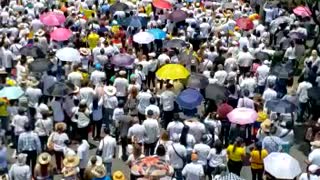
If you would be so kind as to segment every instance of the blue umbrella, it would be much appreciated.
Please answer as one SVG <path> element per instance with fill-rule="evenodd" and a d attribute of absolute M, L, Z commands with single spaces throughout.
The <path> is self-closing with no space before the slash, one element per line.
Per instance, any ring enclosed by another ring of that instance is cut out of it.
<path fill-rule="evenodd" d="M 184 109 L 187 109 L 191 110 L 197 108 L 197 106 L 201 105 L 203 98 L 199 91 L 196 90 L 191 88 L 188 88 L 180 93 L 177 98 L 176 101 L 179 106 Z"/>
<path fill-rule="evenodd" d="M 166 38 L 166 32 L 160 29 L 156 28 L 155 29 L 151 29 L 147 31 L 152 34 L 156 40 L 157 39 L 160 40 Z"/>
<path fill-rule="evenodd" d="M 0 97 L 5 97 L 10 100 L 15 99 L 17 99 L 21 97 L 24 93 L 24 92 L 20 87 L 14 86 L 10 86 L 12 87 L 4 87 L 4 88 L 0 90 Z"/>
<path fill-rule="evenodd" d="M 129 27 L 128 26 L 139 28 L 148 26 L 147 25 L 147 21 L 146 18 L 137 16 L 132 16 L 127 18 L 125 18 L 120 24 L 123 26 Z"/>

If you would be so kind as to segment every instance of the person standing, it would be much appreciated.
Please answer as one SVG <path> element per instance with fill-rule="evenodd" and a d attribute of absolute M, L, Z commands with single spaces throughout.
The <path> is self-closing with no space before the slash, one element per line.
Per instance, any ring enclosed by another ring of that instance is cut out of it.
<path fill-rule="evenodd" d="M 304 118 L 303 117 L 307 108 L 308 102 L 308 89 L 312 88 L 312 84 L 305 78 L 303 82 L 299 83 L 297 91 L 297 93 L 299 101 L 299 109 L 300 109 L 296 124 L 296 125 L 300 125 L 304 122 Z"/>
<path fill-rule="evenodd" d="M 43 153 L 41 153 L 38 158 L 38 162 L 34 170 L 34 176 L 35 180 L 49 180 L 53 179 L 54 173 L 54 169 L 51 162 L 52 159 L 50 154 L 45 152 Z"/>
<path fill-rule="evenodd" d="M 108 176 L 111 176 L 112 172 L 112 159 L 116 157 L 116 145 L 117 147 L 116 139 L 111 136 L 110 135 L 110 130 L 107 128 L 105 128 L 104 131 L 105 133 L 105 137 L 101 140 L 99 144 L 98 149 L 101 153 L 101 158 L 102 156 L 103 160 L 106 170 Z"/>
<path fill-rule="evenodd" d="M 128 157 L 127 154 L 128 137 L 127 137 L 130 126 L 131 122 L 132 124 L 134 114 L 125 114 L 127 115 L 123 115 L 119 116 L 118 121 L 119 134 L 121 141 L 122 153 L 122 157 L 121 157 L 123 161 L 126 161 Z"/>
<path fill-rule="evenodd" d="M 121 100 L 124 102 L 126 102 L 127 90 L 127 89 L 129 85 L 129 83 L 127 79 L 126 78 L 126 71 L 121 70 L 119 73 L 119 77 L 116 77 L 114 81 L 113 85 L 116 89 L 116 95 L 118 99 L 118 101 Z"/>
<path fill-rule="evenodd" d="M 198 155 L 198 163 L 202 165 L 203 167 L 204 172 L 206 175 L 208 171 L 207 170 L 207 158 L 210 151 L 210 146 L 204 143 L 205 142 L 206 142 L 208 138 L 207 137 L 206 135 L 203 135 L 200 142 L 201 143 L 195 144 L 193 151 L 195 153 Z"/>
<path fill-rule="evenodd" d="M 265 60 L 262 65 L 257 68 L 256 73 L 257 79 L 258 91 L 261 95 L 264 92 L 266 83 L 266 80 L 269 74 L 270 69 L 269 65 L 270 67 L 270 62 L 267 60 Z"/>
<path fill-rule="evenodd" d="M 214 175 L 220 174 L 220 170 L 219 167 L 224 166 L 226 165 L 227 161 L 227 154 L 226 150 L 223 149 L 223 145 L 221 141 L 220 140 L 216 140 L 214 144 L 214 148 L 211 149 L 209 153 L 207 158 L 208 160 L 208 169 L 207 174 L 209 178 L 209 180 L 211 180 Z"/>
<path fill-rule="evenodd" d="M 53 124 L 52 119 L 47 116 L 49 116 L 49 112 L 47 111 L 42 111 L 41 114 L 42 118 L 40 118 L 36 121 L 35 126 L 35 131 L 39 136 L 41 143 L 42 149 L 44 150 L 46 149 L 46 145 L 48 137 L 51 133 L 53 129 Z"/>
<path fill-rule="evenodd" d="M 192 153 L 191 158 L 192 162 L 188 164 L 183 168 L 182 173 L 182 174 L 185 178 L 185 180 L 199 180 L 203 179 L 205 175 L 204 172 L 202 165 L 203 164 L 198 163 L 198 155 L 196 153 Z"/>
<path fill-rule="evenodd" d="M 186 161 L 187 152 L 186 147 L 179 143 L 179 141 L 180 139 L 178 134 L 174 134 L 172 139 L 173 143 L 169 148 L 168 151 L 169 158 L 170 160 L 170 164 L 174 169 L 174 176 L 176 179 L 177 180 L 182 180 L 183 178 L 182 171 Z"/>
<path fill-rule="evenodd" d="M 137 99 L 139 103 L 138 104 L 138 115 L 140 122 L 141 122 L 147 118 L 144 116 L 146 116 L 145 112 L 146 108 L 150 105 L 150 100 L 152 96 L 152 95 L 148 90 L 147 86 L 143 86 L 142 89 L 143 90 L 139 92 L 137 96 Z"/>
<path fill-rule="evenodd" d="M 238 137 L 235 141 L 234 144 L 230 144 L 227 148 L 228 160 L 227 164 L 229 171 L 239 176 L 243 165 L 243 161 L 245 157 L 245 149 L 243 146 L 243 142 L 242 138 Z"/>
<path fill-rule="evenodd" d="M 11 167 L 8 174 L 9 174 L 9 179 L 14 180 L 31 180 L 32 178 L 31 176 L 32 172 L 29 165 L 26 164 L 26 160 L 27 156 L 28 155 L 20 153 L 17 157 L 17 160 Z"/>
<path fill-rule="evenodd" d="M 109 128 L 111 127 L 109 127 L 112 122 L 112 118 L 114 109 L 117 107 L 118 107 L 118 100 L 116 96 L 116 88 L 112 86 L 108 86 L 104 87 L 105 94 L 104 97 L 104 119 L 105 127 Z"/>
<path fill-rule="evenodd" d="M 129 128 L 128 133 L 128 139 L 130 139 L 132 143 L 137 143 L 141 145 L 144 143 L 144 137 L 146 133 L 146 131 L 143 125 L 139 124 L 139 119 L 136 117 L 134 117 L 132 123 L 133 125 Z"/>
<path fill-rule="evenodd" d="M 165 129 L 167 128 L 168 124 L 172 121 L 173 117 L 174 109 L 174 105 L 176 96 L 174 92 L 172 90 L 173 86 L 172 84 L 168 84 L 166 85 L 166 89 L 165 91 L 161 93 L 160 98 L 160 105 L 162 106 L 163 116 L 162 118 L 163 120 L 162 124 Z"/>
<path fill-rule="evenodd" d="M 38 88 L 39 83 L 40 82 L 36 80 L 35 77 L 32 77 L 28 85 L 28 89 L 27 87 L 25 94 L 28 99 L 28 102 L 29 112 L 31 120 L 33 120 L 33 119 L 36 114 L 36 107 L 38 107 L 39 98 L 42 96 L 42 92 L 40 88 Z"/>
<path fill-rule="evenodd" d="M 79 166 L 80 170 L 79 174 L 81 179 L 85 178 L 84 177 L 84 172 L 87 165 L 89 161 L 89 150 L 90 146 L 88 142 L 88 141 L 83 139 L 81 142 L 81 143 L 77 149 L 77 154 L 80 160 Z"/>
<path fill-rule="evenodd" d="M 74 117 L 76 121 L 79 135 L 80 135 L 79 139 L 83 139 L 88 140 L 88 136 L 89 130 L 90 119 L 89 114 L 90 116 L 89 110 L 87 108 L 86 102 L 82 100 L 80 103 L 78 112 L 76 113 L 75 113 Z"/>
<path fill-rule="evenodd" d="M 183 130 L 184 125 L 181 121 L 178 113 L 174 113 L 173 117 L 173 121 L 168 124 L 167 129 L 168 132 L 171 140 L 172 140 L 174 134 L 176 134 L 180 135 L 182 132 L 182 128 Z"/>
<path fill-rule="evenodd" d="M 18 107 L 18 114 L 14 115 L 11 124 L 14 129 L 15 138 L 14 142 L 14 146 L 17 146 L 19 135 L 25 132 L 24 125 L 25 127 L 25 124 L 29 123 L 29 119 L 28 118 L 25 114 L 25 109 L 20 107 L 19 109 Z"/>
<path fill-rule="evenodd" d="M 264 167 L 263 160 L 268 154 L 267 150 L 263 149 L 262 150 L 262 146 L 261 142 L 256 142 L 255 145 L 254 149 L 250 152 L 250 162 L 251 166 L 252 180 L 262 180 L 263 178 Z"/>
<path fill-rule="evenodd" d="M 93 99 L 93 101 L 91 105 L 90 104 L 90 108 L 92 116 L 92 136 L 94 140 L 98 140 L 99 142 L 101 135 L 102 122 L 103 116 L 103 107 L 102 109 L 103 103 L 103 97 L 98 97 L 100 96 L 95 95 Z"/>
<path fill-rule="evenodd" d="M 143 122 L 142 126 L 143 125 L 145 129 L 145 139 L 144 143 L 145 153 L 146 156 L 149 156 L 154 154 L 155 147 L 160 135 L 160 128 L 157 120 L 153 118 L 153 111 L 151 110 L 150 109 L 147 113 L 147 119 Z"/>

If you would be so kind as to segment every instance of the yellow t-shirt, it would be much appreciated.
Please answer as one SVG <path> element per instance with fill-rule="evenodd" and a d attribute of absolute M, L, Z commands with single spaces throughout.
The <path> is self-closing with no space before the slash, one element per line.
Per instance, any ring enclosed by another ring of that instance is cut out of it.
<path fill-rule="evenodd" d="M 233 152 L 233 149 L 234 145 L 229 145 L 227 148 L 228 158 L 233 161 L 242 161 L 242 158 L 245 154 L 245 147 L 236 147 L 236 148 Z"/>
<path fill-rule="evenodd" d="M 2 98 L 0 98 L 0 116 L 8 116 L 9 115 L 7 110 L 8 102 L 6 99 Z"/>
<path fill-rule="evenodd" d="M 96 47 L 99 41 L 100 36 L 99 35 L 95 33 L 92 33 L 88 35 L 87 40 L 87 41 L 89 45 L 89 47 L 91 50 Z"/>
<path fill-rule="evenodd" d="M 262 148 L 261 154 L 260 156 L 260 152 L 257 150 L 255 150 L 251 151 L 250 155 L 251 159 L 250 157 L 251 167 L 253 169 L 263 169 L 263 160 L 268 154 L 267 150 L 263 149 Z"/>

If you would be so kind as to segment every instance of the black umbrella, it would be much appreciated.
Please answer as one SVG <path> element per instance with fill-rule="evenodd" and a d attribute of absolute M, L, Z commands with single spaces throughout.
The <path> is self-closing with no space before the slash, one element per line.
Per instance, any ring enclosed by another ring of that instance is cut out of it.
<path fill-rule="evenodd" d="M 201 74 L 194 73 L 190 75 L 187 83 L 187 87 L 194 88 L 204 89 L 205 88 L 209 85 L 209 81 L 208 78 Z"/>
<path fill-rule="evenodd" d="M 20 54 L 26 56 L 30 56 L 34 58 L 45 58 L 46 56 L 45 52 L 43 51 L 42 50 L 40 47 L 31 45 L 27 45 L 23 47 L 20 50 Z"/>
<path fill-rule="evenodd" d="M 52 64 L 51 62 L 45 59 L 38 59 L 34 60 L 34 61 L 30 63 L 28 67 L 31 72 L 44 72 L 50 69 L 50 68 Z"/>
<path fill-rule="evenodd" d="M 211 84 L 207 86 L 205 90 L 205 98 L 208 99 L 216 101 L 225 99 L 227 96 L 227 89 L 225 87 L 215 84 Z"/>
<path fill-rule="evenodd" d="M 286 62 L 288 63 L 281 63 L 277 64 L 271 68 L 271 74 L 276 75 L 274 76 L 278 76 L 278 78 L 283 79 L 288 79 L 291 75 L 292 77 L 293 71 L 293 66 L 291 62 Z"/>
<path fill-rule="evenodd" d="M 52 86 L 47 89 L 49 90 L 47 90 L 50 95 L 56 97 L 63 97 L 70 94 L 74 91 L 71 86 L 67 84 L 62 82 L 57 82 Z"/>
<path fill-rule="evenodd" d="M 116 3 L 110 6 L 110 9 L 109 9 L 111 13 L 113 13 L 117 11 L 125 11 L 129 10 L 129 6 L 127 4 L 119 2 Z"/>
<path fill-rule="evenodd" d="M 171 39 L 173 40 L 168 40 L 164 41 L 164 43 L 163 47 L 166 48 L 181 48 L 186 46 L 187 44 L 186 42 L 180 39 Z"/>
<path fill-rule="evenodd" d="M 296 105 L 295 105 L 291 102 L 287 100 L 269 100 L 268 102 L 267 100 L 266 106 L 268 110 L 279 113 L 292 113 L 296 111 L 297 109 Z"/>
<path fill-rule="evenodd" d="M 138 28 L 145 27 L 147 26 L 147 19 L 144 17 L 135 16 L 131 16 L 131 17 L 126 18 L 121 22 L 119 23 L 123 26 L 127 26 L 126 27 L 130 26 Z"/>
<path fill-rule="evenodd" d="M 258 51 L 255 55 L 255 58 L 261 60 L 261 61 L 268 60 L 269 60 L 270 57 L 268 53 L 261 51 L 259 53 Z"/>
<path fill-rule="evenodd" d="M 320 87 L 313 87 L 309 89 L 308 92 L 308 97 L 313 100 L 318 101 L 316 100 L 320 100 Z"/>

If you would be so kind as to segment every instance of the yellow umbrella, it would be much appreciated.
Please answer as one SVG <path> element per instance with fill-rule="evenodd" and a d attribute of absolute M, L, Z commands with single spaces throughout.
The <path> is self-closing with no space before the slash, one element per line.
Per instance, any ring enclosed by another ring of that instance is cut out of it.
<path fill-rule="evenodd" d="M 167 64 L 163 66 L 156 72 L 157 78 L 162 79 L 168 79 L 172 80 L 179 79 L 183 79 L 187 78 L 190 74 L 188 70 L 183 66 L 180 64 Z"/>

